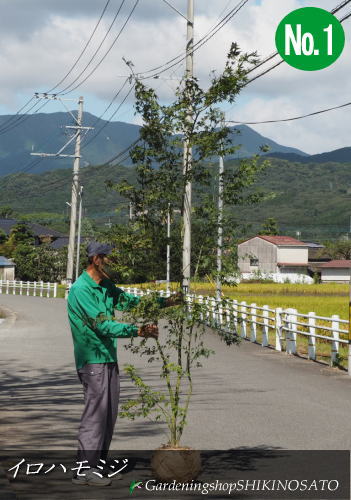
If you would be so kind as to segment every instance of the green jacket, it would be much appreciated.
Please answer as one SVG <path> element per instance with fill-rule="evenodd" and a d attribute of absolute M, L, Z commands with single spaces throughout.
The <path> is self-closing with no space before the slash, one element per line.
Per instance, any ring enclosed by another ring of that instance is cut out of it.
<path fill-rule="evenodd" d="M 114 310 L 127 311 L 139 303 L 140 298 L 124 292 L 107 279 L 102 280 L 98 285 L 85 270 L 72 286 L 68 296 L 68 316 L 72 333 L 76 366 L 78 370 L 88 363 L 100 363 L 117 362 L 117 337 L 128 338 L 137 336 L 138 328 L 134 325 L 115 322 Z"/>

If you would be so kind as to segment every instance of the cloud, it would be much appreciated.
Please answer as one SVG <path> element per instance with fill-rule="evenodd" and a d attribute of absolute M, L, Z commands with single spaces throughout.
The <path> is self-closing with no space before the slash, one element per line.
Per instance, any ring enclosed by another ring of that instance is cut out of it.
<path fill-rule="evenodd" d="M 24 95 L 27 99 L 37 90 L 47 90 L 61 80 L 71 67 L 89 38 L 106 2 L 94 0 L 0 0 L 1 11 L 0 26 L 2 37 L 0 41 L 0 62 L 2 70 L 0 85 L 0 109 L 3 113 L 16 112 L 23 100 Z M 125 80 L 121 76 L 129 74 L 122 57 L 133 62 L 135 71 L 142 72 L 166 62 L 179 54 L 184 54 L 186 21 L 161 0 L 142 0 L 120 38 L 104 61 L 89 79 L 71 94 L 74 98 L 80 94 L 87 96 L 87 111 L 90 103 L 96 114 L 103 110 Z M 351 82 L 351 61 L 348 40 L 344 53 L 334 65 L 322 71 L 306 72 L 293 69 L 285 63 L 246 87 L 232 109 L 228 106 L 228 118 L 252 121 L 279 118 L 313 111 L 345 102 L 349 99 L 345 92 Z M 284 16 L 294 9 L 312 4 L 311 2 L 294 0 L 270 0 L 258 1 L 250 0 L 243 9 L 199 50 L 194 54 L 194 69 L 203 87 L 208 84 L 210 70 L 221 71 L 231 42 L 236 41 L 244 51 L 256 51 L 264 57 L 275 52 L 274 34 L 278 24 Z M 349 113 L 345 110 L 287 124 L 263 125 L 254 128 L 275 140 L 311 152 L 318 152 L 348 145 Z M 208 32 L 236 3 L 225 0 L 213 2 L 195 2 L 195 42 Z M 94 53 L 106 32 L 121 1 L 112 0 L 87 52 L 60 88 L 76 79 Z M 163 102 L 171 101 L 176 86 L 184 71 L 184 62 L 165 73 L 157 80 L 146 80 L 150 85 L 154 86 Z M 126 0 L 120 15 L 92 64 L 77 82 L 93 69 L 110 46 L 134 4 L 134 0 Z M 123 109 L 114 119 L 118 120 L 127 114 L 132 117 L 132 98 L 129 98 Z M 186 14 L 186 2 L 182 0 L 170 0 L 177 9 Z M 329 10 L 336 5 L 330 0 L 320 0 L 317 6 Z M 347 20 L 344 25 L 347 35 L 351 27 Z M 124 92 L 114 105 L 119 104 Z M 113 106 L 107 116 L 114 111 Z"/>

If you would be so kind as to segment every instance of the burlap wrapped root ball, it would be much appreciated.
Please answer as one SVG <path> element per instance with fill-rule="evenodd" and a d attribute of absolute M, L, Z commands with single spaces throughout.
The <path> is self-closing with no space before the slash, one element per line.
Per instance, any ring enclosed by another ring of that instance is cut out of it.
<path fill-rule="evenodd" d="M 199 451 L 188 448 L 162 448 L 155 451 L 151 460 L 151 467 L 154 475 L 160 482 L 170 482 L 174 480 L 178 482 L 188 482 L 197 478 L 201 470 L 201 456 Z"/>

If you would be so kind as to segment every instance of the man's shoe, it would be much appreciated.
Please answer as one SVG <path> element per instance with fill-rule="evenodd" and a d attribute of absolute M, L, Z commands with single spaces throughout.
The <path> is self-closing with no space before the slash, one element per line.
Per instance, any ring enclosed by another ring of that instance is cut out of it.
<path fill-rule="evenodd" d="M 111 481 L 122 480 L 124 478 L 123 474 L 119 473 L 117 473 L 113 475 L 112 476 L 113 472 L 111 472 L 111 477 L 109 478 Z"/>
<path fill-rule="evenodd" d="M 107 477 L 101 476 L 100 470 L 93 468 L 84 473 L 86 475 L 76 476 L 72 479 L 72 484 L 94 486 L 103 487 L 111 485 L 111 479 Z"/>
<path fill-rule="evenodd" d="M 75 475 L 72 479 L 72 483 L 74 484 L 84 486 L 82 485 L 87 485 L 87 479 L 86 475 L 82 476 L 79 476 Z"/>

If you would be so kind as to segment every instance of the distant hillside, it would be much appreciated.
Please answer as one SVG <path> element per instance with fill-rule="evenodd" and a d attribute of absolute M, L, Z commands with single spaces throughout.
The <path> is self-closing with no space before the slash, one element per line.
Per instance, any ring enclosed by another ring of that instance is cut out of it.
<path fill-rule="evenodd" d="M 236 156 L 241 157 L 247 157 L 260 152 L 260 146 L 265 145 L 269 146 L 271 152 L 282 154 L 295 154 L 303 157 L 308 155 L 299 149 L 280 145 L 274 141 L 258 133 L 246 125 L 240 125 L 232 127 L 233 131 L 231 136 L 234 144 L 240 144 L 241 148 Z M 235 131 L 236 130 L 240 132 L 238 135 Z"/>
<path fill-rule="evenodd" d="M 301 232 L 301 239 L 323 239 L 340 236 L 349 232 L 351 184 L 351 163 L 312 163 L 306 164 L 289 162 L 281 159 L 271 159 L 272 165 L 258 180 L 257 188 L 263 189 L 268 193 L 274 192 L 275 198 L 252 207 L 233 207 L 233 213 L 239 222 L 251 226 L 250 232 L 255 233 L 260 229 L 263 221 L 269 217 L 275 217 L 282 232 L 296 237 L 296 231 Z M 9 205 L 20 213 L 51 212 L 63 216 L 68 213 L 66 202 L 70 200 L 71 182 L 71 170 L 63 169 L 37 175 L 31 174 L 16 174 L 0 178 L 0 206 Z M 105 180 L 120 181 L 127 178 L 132 183 L 135 179 L 135 171 L 133 167 L 107 167 L 87 167 L 83 169 L 81 181 L 84 186 L 84 199 L 83 204 L 85 215 L 96 219 L 101 226 L 109 222 L 109 216 L 112 221 L 126 221 L 128 217 L 128 202 L 119 196 L 116 192 L 106 188 Z M 226 161 L 225 169 L 235 165 L 235 161 Z"/>
<path fill-rule="evenodd" d="M 261 176 L 259 184 L 265 191 L 274 193 L 274 198 L 255 207 L 240 208 L 236 209 L 240 217 L 255 228 L 259 228 L 261 221 L 269 217 L 276 218 L 283 233 L 295 236 L 297 231 L 301 233 L 301 239 L 315 238 L 322 239 L 337 237 L 348 234 L 350 229 L 351 163 L 301 163 L 296 163 L 275 158 L 271 160 L 272 166 Z"/>
<path fill-rule="evenodd" d="M 39 158 L 30 155 L 31 152 L 57 153 L 69 139 L 65 125 L 73 125 L 73 120 L 68 113 L 59 112 L 48 114 L 40 113 L 28 116 L 25 120 L 20 121 L 21 116 L 0 116 L 0 128 L 4 122 L 12 118 L 14 126 L 17 122 L 19 125 L 5 133 L 0 135 L 0 176 L 22 171 L 31 161 Z M 83 125 L 96 127 L 93 131 L 89 131 L 83 139 L 82 146 L 82 166 L 102 164 L 129 146 L 139 135 L 139 126 L 122 122 L 109 122 L 97 118 L 89 113 L 84 113 Z M 233 132 L 232 139 L 234 144 L 241 144 L 242 148 L 233 156 L 237 158 L 250 156 L 259 152 L 259 147 L 264 144 L 268 144 L 272 152 L 295 153 L 303 156 L 305 153 L 297 149 L 283 146 L 259 134 L 245 125 L 235 127 L 241 134 Z M 37 173 L 72 167 L 72 158 L 51 158 L 42 160 L 28 171 L 32 173 Z M 72 143 L 65 153 L 72 154 L 75 148 Z M 123 163 L 129 166 L 131 162 L 127 160 Z M 92 140 L 97 133 L 96 139 Z"/>
<path fill-rule="evenodd" d="M 329 152 L 319 154 L 311 155 L 303 155 L 290 152 L 276 152 L 268 153 L 268 156 L 276 158 L 280 158 L 286 160 L 294 162 L 305 163 L 324 163 L 331 162 L 344 163 L 351 162 L 351 147 L 345 147 Z"/>
<path fill-rule="evenodd" d="M 30 116 L 17 127 L 0 136 L 0 175 L 5 175 L 21 171 L 28 163 L 38 158 L 30 155 L 31 152 L 57 153 L 70 138 L 64 125 L 73 125 L 73 119 L 69 114 L 60 112 L 49 114 L 42 113 Z M 95 130 L 88 132 L 82 142 L 82 166 L 93 164 L 102 164 L 131 143 L 139 136 L 139 126 L 120 122 L 108 122 L 98 119 L 90 113 L 84 113 L 84 126 L 94 126 Z M 72 167 L 72 158 L 51 158 L 42 160 L 31 172 L 36 173 Z M 0 116 L 0 126 L 6 120 L 12 117 L 6 116 Z M 64 152 L 70 154 L 74 152 L 73 144 Z M 95 133 L 102 129 L 94 141 L 90 141 Z"/>

